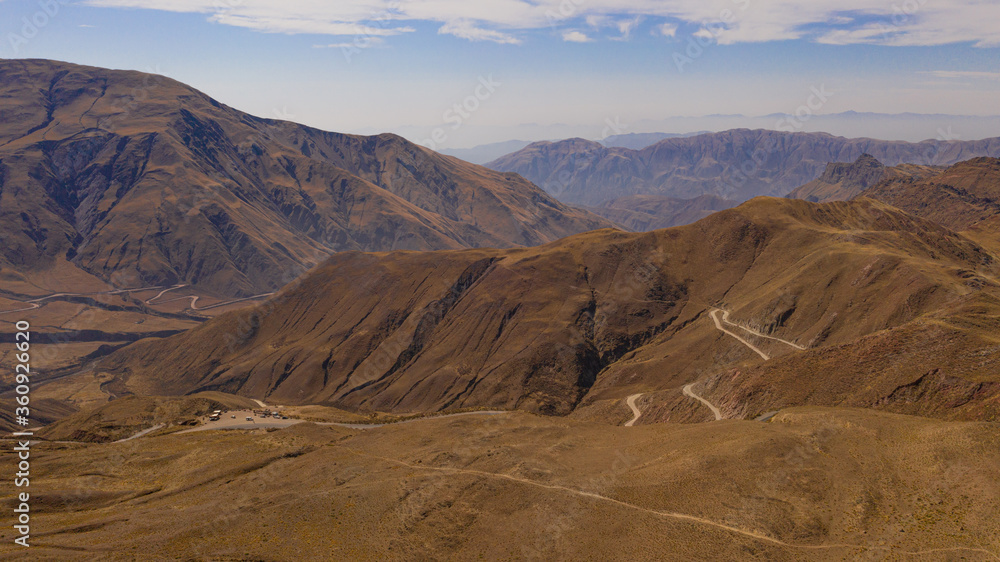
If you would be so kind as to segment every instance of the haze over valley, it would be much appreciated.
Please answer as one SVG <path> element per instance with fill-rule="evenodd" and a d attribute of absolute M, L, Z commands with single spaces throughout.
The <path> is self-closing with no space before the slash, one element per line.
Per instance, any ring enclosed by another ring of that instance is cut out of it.
<path fill-rule="evenodd" d="M 832 7 L 796 1 L 536 2 L 278 3 L 265 0 L 232 3 L 103 0 L 79 3 L 0 2 L 5 43 L 0 66 L 0 427 L 4 432 L 0 558 L 31 560 L 997 560 L 1000 550 L 1000 142 L 997 7 L 965 0 L 894 7 L 862 0 Z"/>

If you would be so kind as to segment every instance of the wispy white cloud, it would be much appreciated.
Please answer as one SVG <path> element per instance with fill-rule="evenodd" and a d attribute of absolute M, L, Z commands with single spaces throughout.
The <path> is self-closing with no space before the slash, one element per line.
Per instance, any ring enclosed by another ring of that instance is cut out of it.
<path fill-rule="evenodd" d="M 892 2 L 888 0 L 840 0 L 836 3 L 793 0 L 591 0 L 574 4 L 571 16 L 553 19 L 553 14 L 563 13 L 566 0 L 476 0 L 348 0 L 82 0 L 88 6 L 139 8 L 206 14 L 214 22 L 267 32 L 389 36 L 412 32 L 414 22 L 440 22 L 440 32 L 472 40 L 514 44 L 522 43 L 523 31 L 547 27 L 563 21 L 568 32 L 583 22 L 593 28 L 614 27 L 624 40 L 633 33 L 641 18 L 661 18 L 660 22 L 695 24 L 725 22 L 715 39 L 722 44 L 802 39 L 828 44 L 872 44 L 896 46 L 940 45 L 967 41 L 981 47 L 1000 47 L 1000 3 L 992 0 L 920 0 L 909 2 Z"/>
<path fill-rule="evenodd" d="M 463 20 L 445 23 L 438 31 L 439 34 L 449 34 L 461 38 L 473 41 L 489 41 L 501 44 L 520 44 L 521 40 L 508 34 L 495 30 L 478 27 L 471 22 Z"/>
<path fill-rule="evenodd" d="M 332 43 L 330 44 L 314 44 L 312 48 L 354 49 L 359 49 L 383 45 L 385 43 L 384 39 L 377 37 L 364 37 L 356 41 Z"/>
<path fill-rule="evenodd" d="M 617 21 L 615 25 L 621 35 L 615 38 L 617 40 L 628 40 L 631 36 L 632 32 L 637 28 L 640 23 L 642 18 L 639 16 L 636 17 Z"/>
<path fill-rule="evenodd" d="M 584 43 L 594 41 L 584 33 L 575 30 L 573 31 L 567 31 L 562 34 L 562 39 L 567 42 Z"/>
<path fill-rule="evenodd" d="M 656 28 L 659 34 L 665 37 L 672 38 L 676 37 L 676 34 L 680 26 L 672 23 L 663 23 Z"/>

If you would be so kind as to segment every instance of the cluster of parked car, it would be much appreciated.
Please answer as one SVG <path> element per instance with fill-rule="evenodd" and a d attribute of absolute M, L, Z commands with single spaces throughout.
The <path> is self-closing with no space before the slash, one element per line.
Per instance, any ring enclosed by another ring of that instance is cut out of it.
<path fill-rule="evenodd" d="M 254 414 L 262 418 L 272 417 L 276 419 L 289 419 L 288 417 L 283 415 L 278 411 L 269 411 L 263 410 L 261 411 L 254 411 Z"/>

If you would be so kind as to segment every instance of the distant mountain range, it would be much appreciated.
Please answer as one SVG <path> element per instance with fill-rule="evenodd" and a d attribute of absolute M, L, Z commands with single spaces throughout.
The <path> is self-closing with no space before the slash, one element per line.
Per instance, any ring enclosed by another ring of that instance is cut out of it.
<path fill-rule="evenodd" d="M 709 133 L 709 131 L 701 131 L 692 133 L 632 133 L 613 135 L 598 141 L 603 145 L 607 147 L 618 147 L 638 150 L 656 143 L 665 139 L 674 138 L 684 138 Z"/>
<path fill-rule="evenodd" d="M 0 64 L 0 258 L 6 278 L 27 278 L 70 265 L 106 281 L 118 274 L 144 285 L 187 283 L 217 294 L 240 296 L 276 290 L 335 251 L 428 250 L 538 245 L 576 233 L 611 225 L 606 220 L 562 204 L 516 174 L 500 173 L 436 153 L 390 134 L 367 137 L 325 132 L 293 123 L 263 119 L 234 110 L 185 85 L 161 76 L 95 68 L 42 60 L 2 60 Z"/>
<path fill-rule="evenodd" d="M 666 139 L 640 150 L 604 146 L 599 143 L 578 138 L 552 142 L 538 142 L 489 163 L 491 169 L 520 174 L 564 202 L 594 207 L 609 201 L 632 195 L 655 195 L 687 200 L 707 194 L 739 202 L 762 195 L 781 196 L 819 177 L 830 162 L 853 161 L 866 152 L 890 167 L 903 163 L 925 165 L 947 165 L 978 156 L 1000 156 L 1000 138 L 971 141 L 948 141 L 930 140 L 918 143 L 869 139 L 849 139 L 824 133 L 790 133 L 767 130 L 740 129 L 688 137 Z"/>
<path fill-rule="evenodd" d="M 763 129 L 790 132 L 823 132 L 849 138 L 869 138 L 918 142 L 929 139 L 972 140 L 1000 136 L 1000 115 L 967 115 L 904 113 L 896 114 L 850 111 L 835 113 L 796 112 L 794 107 L 791 112 L 752 116 L 737 114 L 722 114 L 672 117 L 657 119 L 628 119 L 611 116 L 605 116 L 588 123 L 573 125 L 561 123 L 538 123 L 480 126 L 472 122 L 464 124 L 459 130 L 449 132 L 449 141 L 457 146 L 473 146 L 511 139 L 555 140 L 573 138 L 583 138 L 599 141 L 611 135 L 658 135 L 673 134 L 686 135 L 693 131 L 719 132 L 736 129 Z M 392 131 L 416 142 L 421 142 L 429 136 L 429 127 L 397 127 Z"/>
<path fill-rule="evenodd" d="M 477 164 L 484 164 L 528 146 L 534 141 L 513 140 L 481 145 L 470 148 L 442 149 L 440 153 L 452 156 Z M 598 141 L 604 146 L 640 149 L 667 138 L 677 138 L 697 135 L 704 132 L 697 133 L 678 134 L 668 133 L 633 133 L 609 136 Z"/>

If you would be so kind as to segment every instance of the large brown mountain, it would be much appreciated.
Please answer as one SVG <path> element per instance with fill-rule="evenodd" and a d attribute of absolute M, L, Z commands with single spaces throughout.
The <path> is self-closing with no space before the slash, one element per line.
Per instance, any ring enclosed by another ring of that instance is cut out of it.
<path fill-rule="evenodd" d="M 802 199 L 815 202 L 825 202 L 851 199 L 859 195 L 865 190 L 884 180 L 899 178 L 910 178 L 919 179 L 933 175 L 942 170 L 944 167 L 903 164 L 888 168 L 870 154 L 864 154 L 852 163 L 838 162 L 829 163 L 820 177 L 790 192 L 786 197 Z"/>
<path fill-rule="evenodd" d="M 502 407 L 561 414 L 621 403 L 626 393 L 644 392 L 644 420 L 701 418 L 709 410 L 681 392 L 685 384 L 698 383 L 729 417 L 751 417 L 766 411 L 796 404 L 851 405 L 956 418 L 996 419 L 1000 389 L 996 366 L 997 261 L 986 250 L 952 231 L 870 199 L 819 205 L 799 200 L 760 198 L 687 226 L 641 234 L 604 230 L 578 235 L 539 248 L 445 252 L 340 253 L 255 310 L 227 314 L 178 336 L 136 343 L 106 358 L 97 369 L 118 376 L 106 386 L 119 394 L 174 394 L 216 389 L 283 403 L 327 403 L 344 407 L 393 411 L 428 411 L 467 407 Z M 741 341 L 716 326 L 717 308 L 732 313 L 728 330 L 741 336 Z"/>
<path fill-rule="evenodd" d="M 707 194 L 743 201 L 759 195 L 781 196 L 819 177 L 830 162 L 852 162 L 867 152 L 889 167 L 905 163 L 927 165 L 948 165 L 978 156 L 1000 156 L 1000 138 L 971 141 L 927 141 L 916 143 L 870 139 L 849 139 L 822 133 L 792 133 L 763 130 L 739 129 L 684 138 L 666 139 L 640 150 L 610 147 L 582 139 L 571 139 L 555 142 L 537 142 L 488 164 L 493 169 L 518 173 L 565 202 L 591 206 L 629 195 L 648 194 L 687 199 Z"/>
<path fill-rule="evenodd" d="M 336 251 L 428 250 L 539 245 L 571 234 L 610 225 L 602 219 L 563 205 L 517 175 L 500 173 L 430 151 L 391 134 L 368 137 L 325 132 L 288 122 L 262 119 L 234 110 L 172 79 L 138 72 L 108 70 L 42 60 L 2 60 L 0 70 L 0 263 L 30 277 L 55 269 L 64 270 L 66 262 L 106 281 L 134 286 L 188 283 L 215 294 L 244 295 L 276 289 L 307 268 Z"/>

